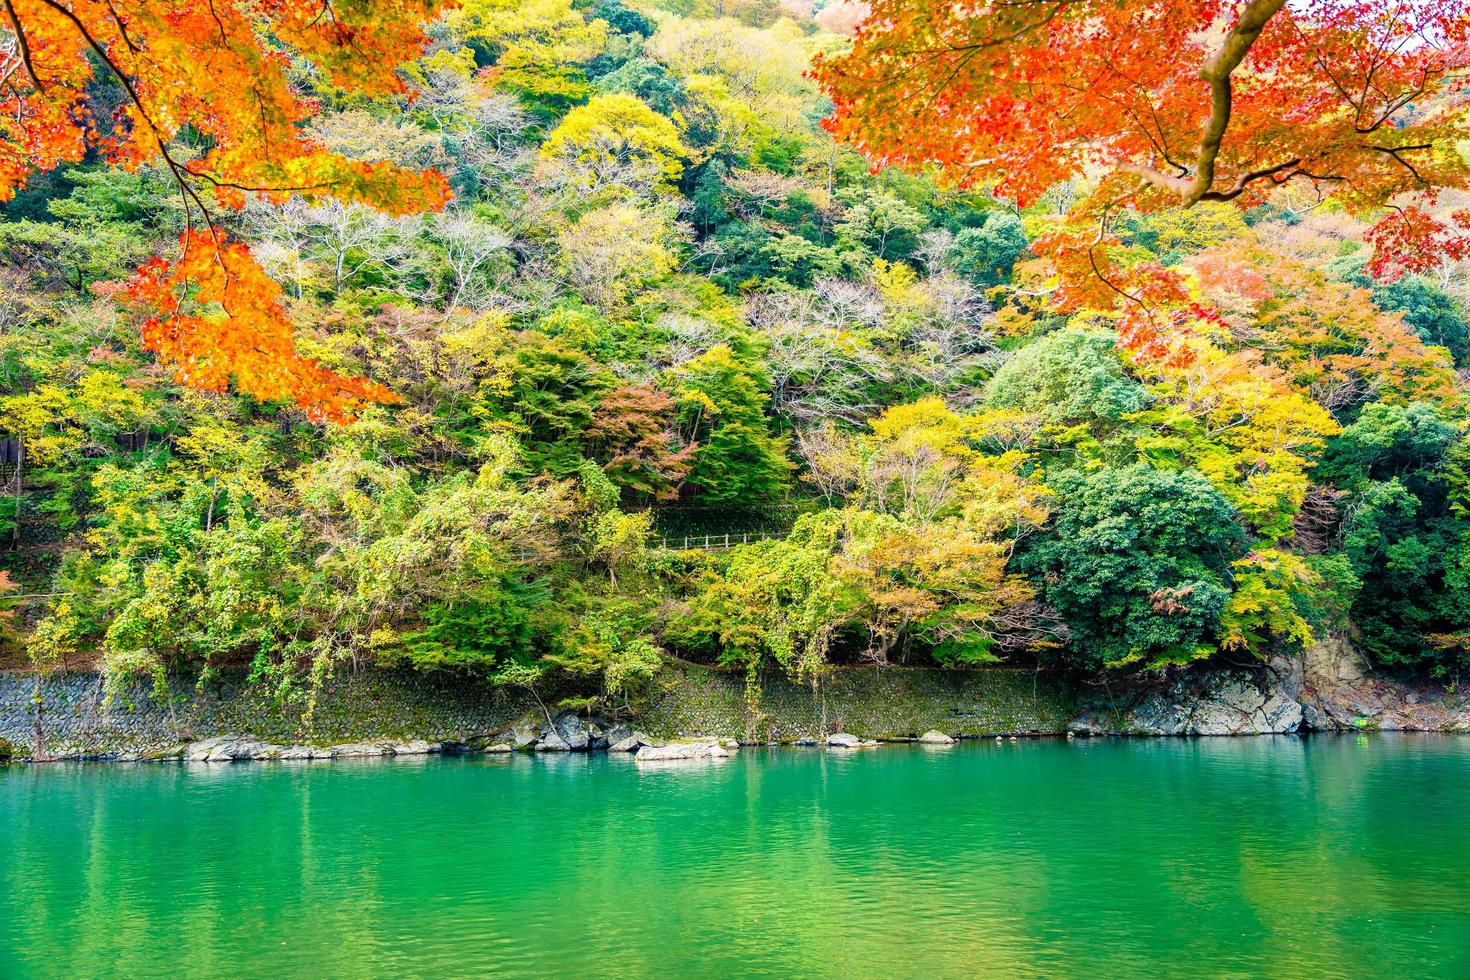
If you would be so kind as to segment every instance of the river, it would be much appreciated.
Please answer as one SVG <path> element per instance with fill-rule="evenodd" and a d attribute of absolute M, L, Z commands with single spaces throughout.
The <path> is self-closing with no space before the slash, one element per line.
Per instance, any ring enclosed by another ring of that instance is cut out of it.
<path fill-rule="evenodd" d="M 0 766 L 0 977 L 198 977 L 550 975 L 679 976 L 1470 976 L 1470 736 L 1369 735 L 1185 740 L 1051 740 L 841 751 L 817 749 L 744 750 L 730 760 L 651 766 L 608 755 L 484 757 L 315 763 Z"/>

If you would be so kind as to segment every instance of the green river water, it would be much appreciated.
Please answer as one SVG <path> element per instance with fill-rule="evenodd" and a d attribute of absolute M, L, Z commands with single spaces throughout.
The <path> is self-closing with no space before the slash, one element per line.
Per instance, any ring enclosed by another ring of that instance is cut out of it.
<path fill-rule="evenodd" d="M 910 745 L 852 752 L 805 749 L 745 750 L 727 761 L 652 766 L 600 755 L 215 765 L 65 765 L 0 767 L 0 977 L 655 976 L 1278 976 L 1285 977 L 1470 976 L 1470 736 L 1367 735 L 1354 737 L 986 742 L 935 750 Z"/>

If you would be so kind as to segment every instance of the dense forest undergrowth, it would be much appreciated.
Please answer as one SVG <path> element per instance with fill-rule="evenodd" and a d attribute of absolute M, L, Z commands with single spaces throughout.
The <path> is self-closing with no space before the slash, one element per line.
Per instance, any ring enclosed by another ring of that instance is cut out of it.
<path fill-rule="evenodd" d="M 1057 285 L 1032 250 L 1089 189 L 1087 176 L 1057 183 L 1025 208 L 991 192 L 955 189 L 930 170 L 873 169 L 818 125 L 833 109 L 806 74 L 813 53 L 843 49 L 851 5 L 540 0 L 466 0 L 433 25 L 428 54 L 398 69 L 408 93 L 366 98 L 295 62 L 291 81 L 319 102 L 312 135 L 346 157 L 443 172 L 454 194 L 443 211 L 401 217 L 334 200 L 255 201 L 223 216 L 278 284 L 302 352 L 343 376 L 371 378 L 394 395 L 344 423 L 320 423 L 298 407 L 185 387 L 141 345 L 134 269 L 178 244 L 187 203 L 165 171 L 82 161 L 38 175 L 0 211 L 0 529 L 7 538 L 6 663 L 45 671 L 96 664 L 114 681 L 241 666 L 287 695 L 346 665 L 394 665 L 540 689 L 575 689 L 607 706 L 636 702 L 664 656 L 810 678 L 833 664 L 1046 665 L 1098 675 L 1292 651 L 1328 629 L 1350 630 L 1379 669 L 1458 679 L 1470 648 L 1470 462 L 1462 368 L 1470 366 L 1470 265 L 1448 259 L 1420 275 L 1370 279 L 1364 222 L 1289 186 L 1248 210 L 1224 202 L 1120 218 L 1115 262 L 1172 270 L 1199 313 L 1167 353 L 1120 342 L 1117 310 L 1055 301 Z M 96 118 L 109 118 L 123 94 L 102 76 L 89 94 Z"/>

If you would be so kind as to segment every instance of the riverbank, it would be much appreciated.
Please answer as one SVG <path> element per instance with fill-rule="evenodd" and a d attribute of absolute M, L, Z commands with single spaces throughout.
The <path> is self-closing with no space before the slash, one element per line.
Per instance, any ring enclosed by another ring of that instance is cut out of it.
<path fill-rule="evenodd" d="M 773 677 L 763 679 L 757 711 L 747 708 L 744 674 L 681 664 L 668 666 L 657 678 L 648 706 L 636 719 L 580 719 L 568 712 L 557 716 L 558 737 L 552 738 L 543 713 L 529 693 L 462 680 L 372 669 L 327 680 L 309 713 L 304 697 L 277 699 L 235 674 L 203 686 L 179 678 L 163 704 L 141 683 L 107 704 L 99 675 L 89 672 L 58 674 L 41 680 L 20 672 L 0 673 L 0 734 L 17 757 L 88 760 L 314 758 L 484 750 L 491 748 L 569 750 L 608 747 L 637 731 L 648 743 L 686 740 L 794 743 L 822 739 L 834 732 L 856 732 L 869 739 L 908 739 L 934 728 L 959 737 L 1061 733 L 1079 707 L 1073 683 L 1061 675 L 1025 670 L 952 671 L 892 668 L 838 669 L 813 686 Z"/>
<path fill-rule="evenodd" d="M 968 671 L 902 668 L 841 668 L 812 685 L 764 677 L 755 710 L 749 707 L 743 673 L 673 663 L 660 674 L 646 708 L 635 718 L 584 718 L 566 711 L 556 716 L 554 729 L 529 693 L 450 678 L 371 670 L 329 679 L 309 711 L 305 697 L 274 698 L 236 674 L 202 686 L 180 678 L 162 704 L 141 684 L 107 704 L 98 674 L 78 671 L 37 680 L 24 672 L 0 672 L 0 756 L 35 759 L 234 761 L 248 759 L 317 759 L 462 751 L 592 751 L 681 742 L 708 744 L 826 744 L 835 733 L 860 741 L 909 741 L 934 731 L 954 739 L 1046 735 L 1235 735 L 1377 730 L 1470 731 L 1470 697 L 1440 685 L 1403 683 L 1372 675 L 1346 641 L 1329 639 L 1298 656 L 1261 665 L 1188 671 L 1124 686 L 1084 686 L 1061 673 L 1003 668 Z"/>
<path fill-rule="evenodd" d="M 1330 637 L 1291 657 L 1276 657 L 1265 663 L 1237 667 L 1188 670 L 1119 690 L 1091 689 L 1079 698 L 1080 712 L 1067 727 L 1076 734 L 1161 736 L 1287 734 L 1315 732 L 1383 731 L 1470 732 L 1470 692 L 1439 682 L 1401 680 L 1377 674 L 1345 637 Z"/>

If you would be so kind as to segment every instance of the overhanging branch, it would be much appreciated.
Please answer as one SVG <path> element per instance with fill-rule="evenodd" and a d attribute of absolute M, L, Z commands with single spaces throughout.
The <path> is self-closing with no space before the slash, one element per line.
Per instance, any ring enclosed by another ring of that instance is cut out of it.
<path fill-rule="evenodd" d="M 1287 0 L 1250 0 L 1212 58 L 1201 68 L 1200 77 L 1209 83 L 1211 92 L 1211 112 L 1202 132 L 1192 177 L 1171 175 L 1149 166 L 1131 163 L 1121 164 L 1115 169 L 1141 178 L 1156 186 L 1177 193 L 1182 206 L 1188 207 L 1203 200 L 1228 200 L 1239 195 L 1251 181 L 1273 176 L 1298 165 L 1298 160 L 1242 175 L 1230 190 L 1214 191 L 1219 152 L 1230 123 L 1233 106 L 1232 74 L 1240 65 L 1271 19 L 1285 7 Z"/>

